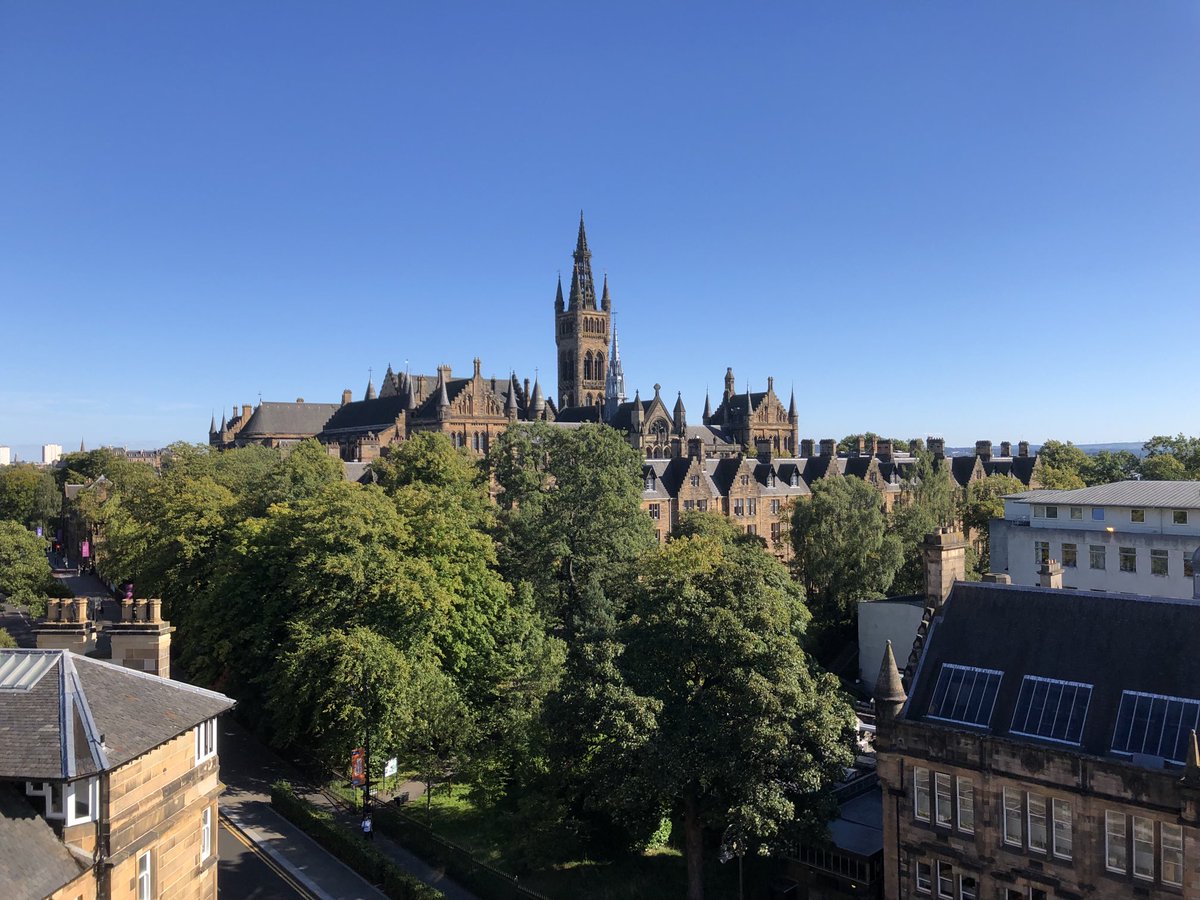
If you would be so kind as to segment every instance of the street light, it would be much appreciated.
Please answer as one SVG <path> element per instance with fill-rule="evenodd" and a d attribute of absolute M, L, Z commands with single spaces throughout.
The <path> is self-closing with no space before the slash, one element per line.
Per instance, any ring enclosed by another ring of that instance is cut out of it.
<path fill-rule="evenodd" d="M 719 861 L 724 864 L 736 856 L 738 863 L 738 900 L 743 900 L 743 866 L 742 861 L 745 851 L 745 840 L 740 830 L 731 824 L 725 830 L 722 837 L 719 857 Z"/>

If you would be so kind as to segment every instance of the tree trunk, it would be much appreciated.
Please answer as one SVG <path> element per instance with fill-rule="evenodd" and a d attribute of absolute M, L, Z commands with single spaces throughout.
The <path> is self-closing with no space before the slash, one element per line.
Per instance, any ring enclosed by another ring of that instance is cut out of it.
<path fill-rule="evenodd" d="M 702 832 L 697 804 L 694 798 L 690 797 L 685 800 L 684 809 L 685 852 L 687 867 L 688 885 L 687 900 L 704 900 L 703 871 L 703 855 Z"/>

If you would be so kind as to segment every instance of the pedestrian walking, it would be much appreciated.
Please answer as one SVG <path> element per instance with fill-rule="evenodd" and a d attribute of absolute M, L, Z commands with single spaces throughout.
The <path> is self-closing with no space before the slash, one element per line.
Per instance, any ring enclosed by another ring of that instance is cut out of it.
<path fill-rule="evenodd" d="M 371 814 L 364 815 L 361 825 L 361 829 L 365 839 L 369 841 L 373 840 L 373 826 Z"/>

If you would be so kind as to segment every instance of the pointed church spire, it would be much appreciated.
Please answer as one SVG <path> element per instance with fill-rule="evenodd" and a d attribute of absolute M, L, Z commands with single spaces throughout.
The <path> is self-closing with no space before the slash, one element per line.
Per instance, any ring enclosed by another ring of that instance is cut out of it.
<path fill-rule="evenodd" d="M 438 405 L 439 409 L 449 407 L 449 402 L 445 376 L 439 374 L 439 386 Z"/>
<path fill-rule="evenodd" d="M 711 404 L 708 390 L 706 388 L 705 403 L 702 418 L 703 423 L 706 425 L 708 424 L 712 414 L 711 411 Z"/>
<path fill-rule="evenodd" d="M 587 244 L 584 220 L 584 211 L 581 209 L 576 251 L 577 255 L 581 253 L 588 253 L 588 248 Z"/>
<path fill-rule="evenodd" d="M 81 453 L 86 452 L 83 438 L 81 437 L 80 447 L 79 452 Z"/>
<path fill-rule="evenodd" d="M 373 383 L 373 379 L 369 378 L 368 385 L 366 390 L 364 399 L 369 400 L 373 400 L 377 398 L 377 395 Z"/>
<path fill-rule="evenodd" d="M 565 309 L 561 272 L 558 277 L 557 290 L 555 304 L 556 313 L 563 313 Z"/>
<path fill-rule="evenodd" d="M 798 416 L 797 416 L 794 387 L 791 392 L 788 410 L 788 416 L 790 424 L 796 424 Z"/>
<path fill-rule="evenodd" d="M 617 330 L 614 323 L 611 347 L 605 381 L 604 419 L 610 422 L 616 413 L 618 406 L 626 401 L 623 371 L 618 344 Z"/>
<path fill-rule="evenodd" d="M 210 435 L 217 433 L 216 430 L 215 411 L 210 418 L 210 429 L 209 431 Z"/>
<path fill-rule="evenodd" d="M 603 311 L 607 312 L 611 311 L 611 297 L 609 291 L 607 279 L 607 274 L 605 273 L 603 280 L 603 285 L 601 303 L 601 307 Z"/>
<path fill-rule="evenodd" d="M 677 394 L 677 400 L 673 412 L 674 423 L 677 435 L 683 436 L 686 432 L 686 414 L 680 390 Z"/>
<path fill-rule="evenodd" d="M 223 416 L 222 421 L 220 425 L 220 429 L 219 433 L 224 433 L 227 429 L 227 421 L 224 413 Z"/>
<path fill-rule="evenodd" d="M 514 371 L 510 376 L 505 406 L 505 412 L 507 417 L 511 420 L 515 420 L 518 414 L 517 393 L 517 381 Z"/>
<path fill-rule="evenodd" d="M 534 386 L 532 390 L 530 405 L 532 410 L 532 418 L 537 419 L 542 418 L 545 410 L 545 402 L 541 392 L 539 380 L 535 374 L 535 379 Z"/>
<path fill-rule="evenodd" d="M 569 308 L 573 309 L 596 310 L 596 300 L 590 260 L 591 256 L 587 244 L 582 212 L 581 210 L 579 235 L 576 248 L 573 255 L 574 263 L 569 301 Z"/>

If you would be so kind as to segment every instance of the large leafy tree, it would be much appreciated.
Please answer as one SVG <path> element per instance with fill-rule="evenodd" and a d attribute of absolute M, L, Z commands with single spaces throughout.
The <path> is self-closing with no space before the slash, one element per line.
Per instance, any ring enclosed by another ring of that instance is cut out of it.
<path fill-rule="evenodd" d="M 641 458 L 616 430 L 602 425 L 585 425 L 577 429 L 559 429 L 540 423 L 509 428 L 493 447 L 488 464 L 499 488 L 501 565 L 510 580 L 532 584 L 538 602 L 549 617 L 560 623 L 591 577 L 600 577 L 646 550 L 653 543 L 653 528 L 641 508 Z"/>
<path fill-rule="evenodd" d="M 1173 454 L 1168 452 L 1146 457 L 1139 462 L 1138 473 L 1143 479 L 1153 481 L 1177 481 L 1190 480 L 1200 477 L 1200 474 L 1190 474 L 1180 460 Z"/>
<path fill-rule="evenodd" d="M 904 483 L 904 501 L 892 510 L 892 525 L 902 544 L 903 561 L 891 586 L 892 594 L 914 594 L 922 592 L 924 583 L 924 568 L 921 545 L 925 535 L 941 527 L 951 526 L 957 519 L 955 493 L 947 466 L 934 465 L 933 455 L 926 451 L 918 451 L 917 460 Z"/>
<path fill-rule="evenodd" d="M 1180 433 L 1173 437 L 1161 435 L 1152 436 L 1145 444 L 1143 448 L 1148 458 L 1168 455 L 1174 457 L 1184 469 L 1187 479 L 1200 479 L 1200 437 L 1190 437 Z M 1152 477 L 1143 473 L 1143 477 Z"/>
<path fill-rule="evenodd" d="M 812 497 L 807 501 L 796 504 L 793 514 L 792 533 L 796 572 L 807 593 L 810 605 L 822 626 L 842 630 L 852 622 L 857 601 L 884 597 L 903 561 L 903 550 L 900 539 L 888 526 L 878 492 L 861 479 L 836 477 L 823 478 L 814 483 Z"/>
<path fill-rule="evenodd" d="M 1083 473 L 1088 470 L 1091 460 L 1085 452 L 1071 442 L 1063 442 L 1055 440 L 1048 440 L 1039 448 L 1038 455 L 1041 465 L 1040 481 L 1044 488 L 1066 490 L 1082 488 L 1085 484 Z"/>
<path fill-rule="evenodd" d="M 683 535 L 644 556 L 639 578 L 629 582 L 626 606 L 612 648 L 597 658 L 610 683 L 590 702 L 595 717 L 592 758 L 600 767 L 598 800 L 631 826 L 644 829 L 669 812 L 682 820 L 690 900 L 703 898 L 704 830 L 738 834 L 743 840 L 768 845 L 799 822 L 818 829 L 835 808 L 828 789 L 852 759 L 853 716 L 831 677 L 815 675 L 799 641 L 808 620 L 802 592 L 783 567 L 757 544 L 704 528 L 704 533 Z"/>
<path fill-rule="evenodd" d="M 1022 493 L 1026 487 L 1015 477 L 999 474 L 994 474 L 968 485 L 962 509 L 962 521 L 969 530 L 979 552 L 979 569 L 984 572 L 989 571 L 990 561 L 989 539 L 991 518 L 1003 518 L 1004 510 L 1003 496 L 1011 494 Z"/>
<path fill-rule="evenodd" d="M 1101 450 L 1089 459 L 1081 474 L 1088 486 L 1111 483 L 1131 479 L 1138 470 L 1139 460 L 1135 454 L 1127 450 L 1112 451 Z"/>
<path fill-rule="evenodd" d="M 61 508 L 60 493 L 53 475 L 45 469 L 28 464 L 15 464 L 8 466 L 0 467 L 0 520 L 12 520 L 31 528 L 39 526 L 47 527 L 58 518 Z"/>
<path fill-rule="evenodd" d="M 53 580 L 46 554 L 47 541 L 41 538 L 20 523 L 11 521 L 0 521 L 0 590 L 12 603 L 30 606 L 37 612 L 42 611 L 47 589 Z"/>

